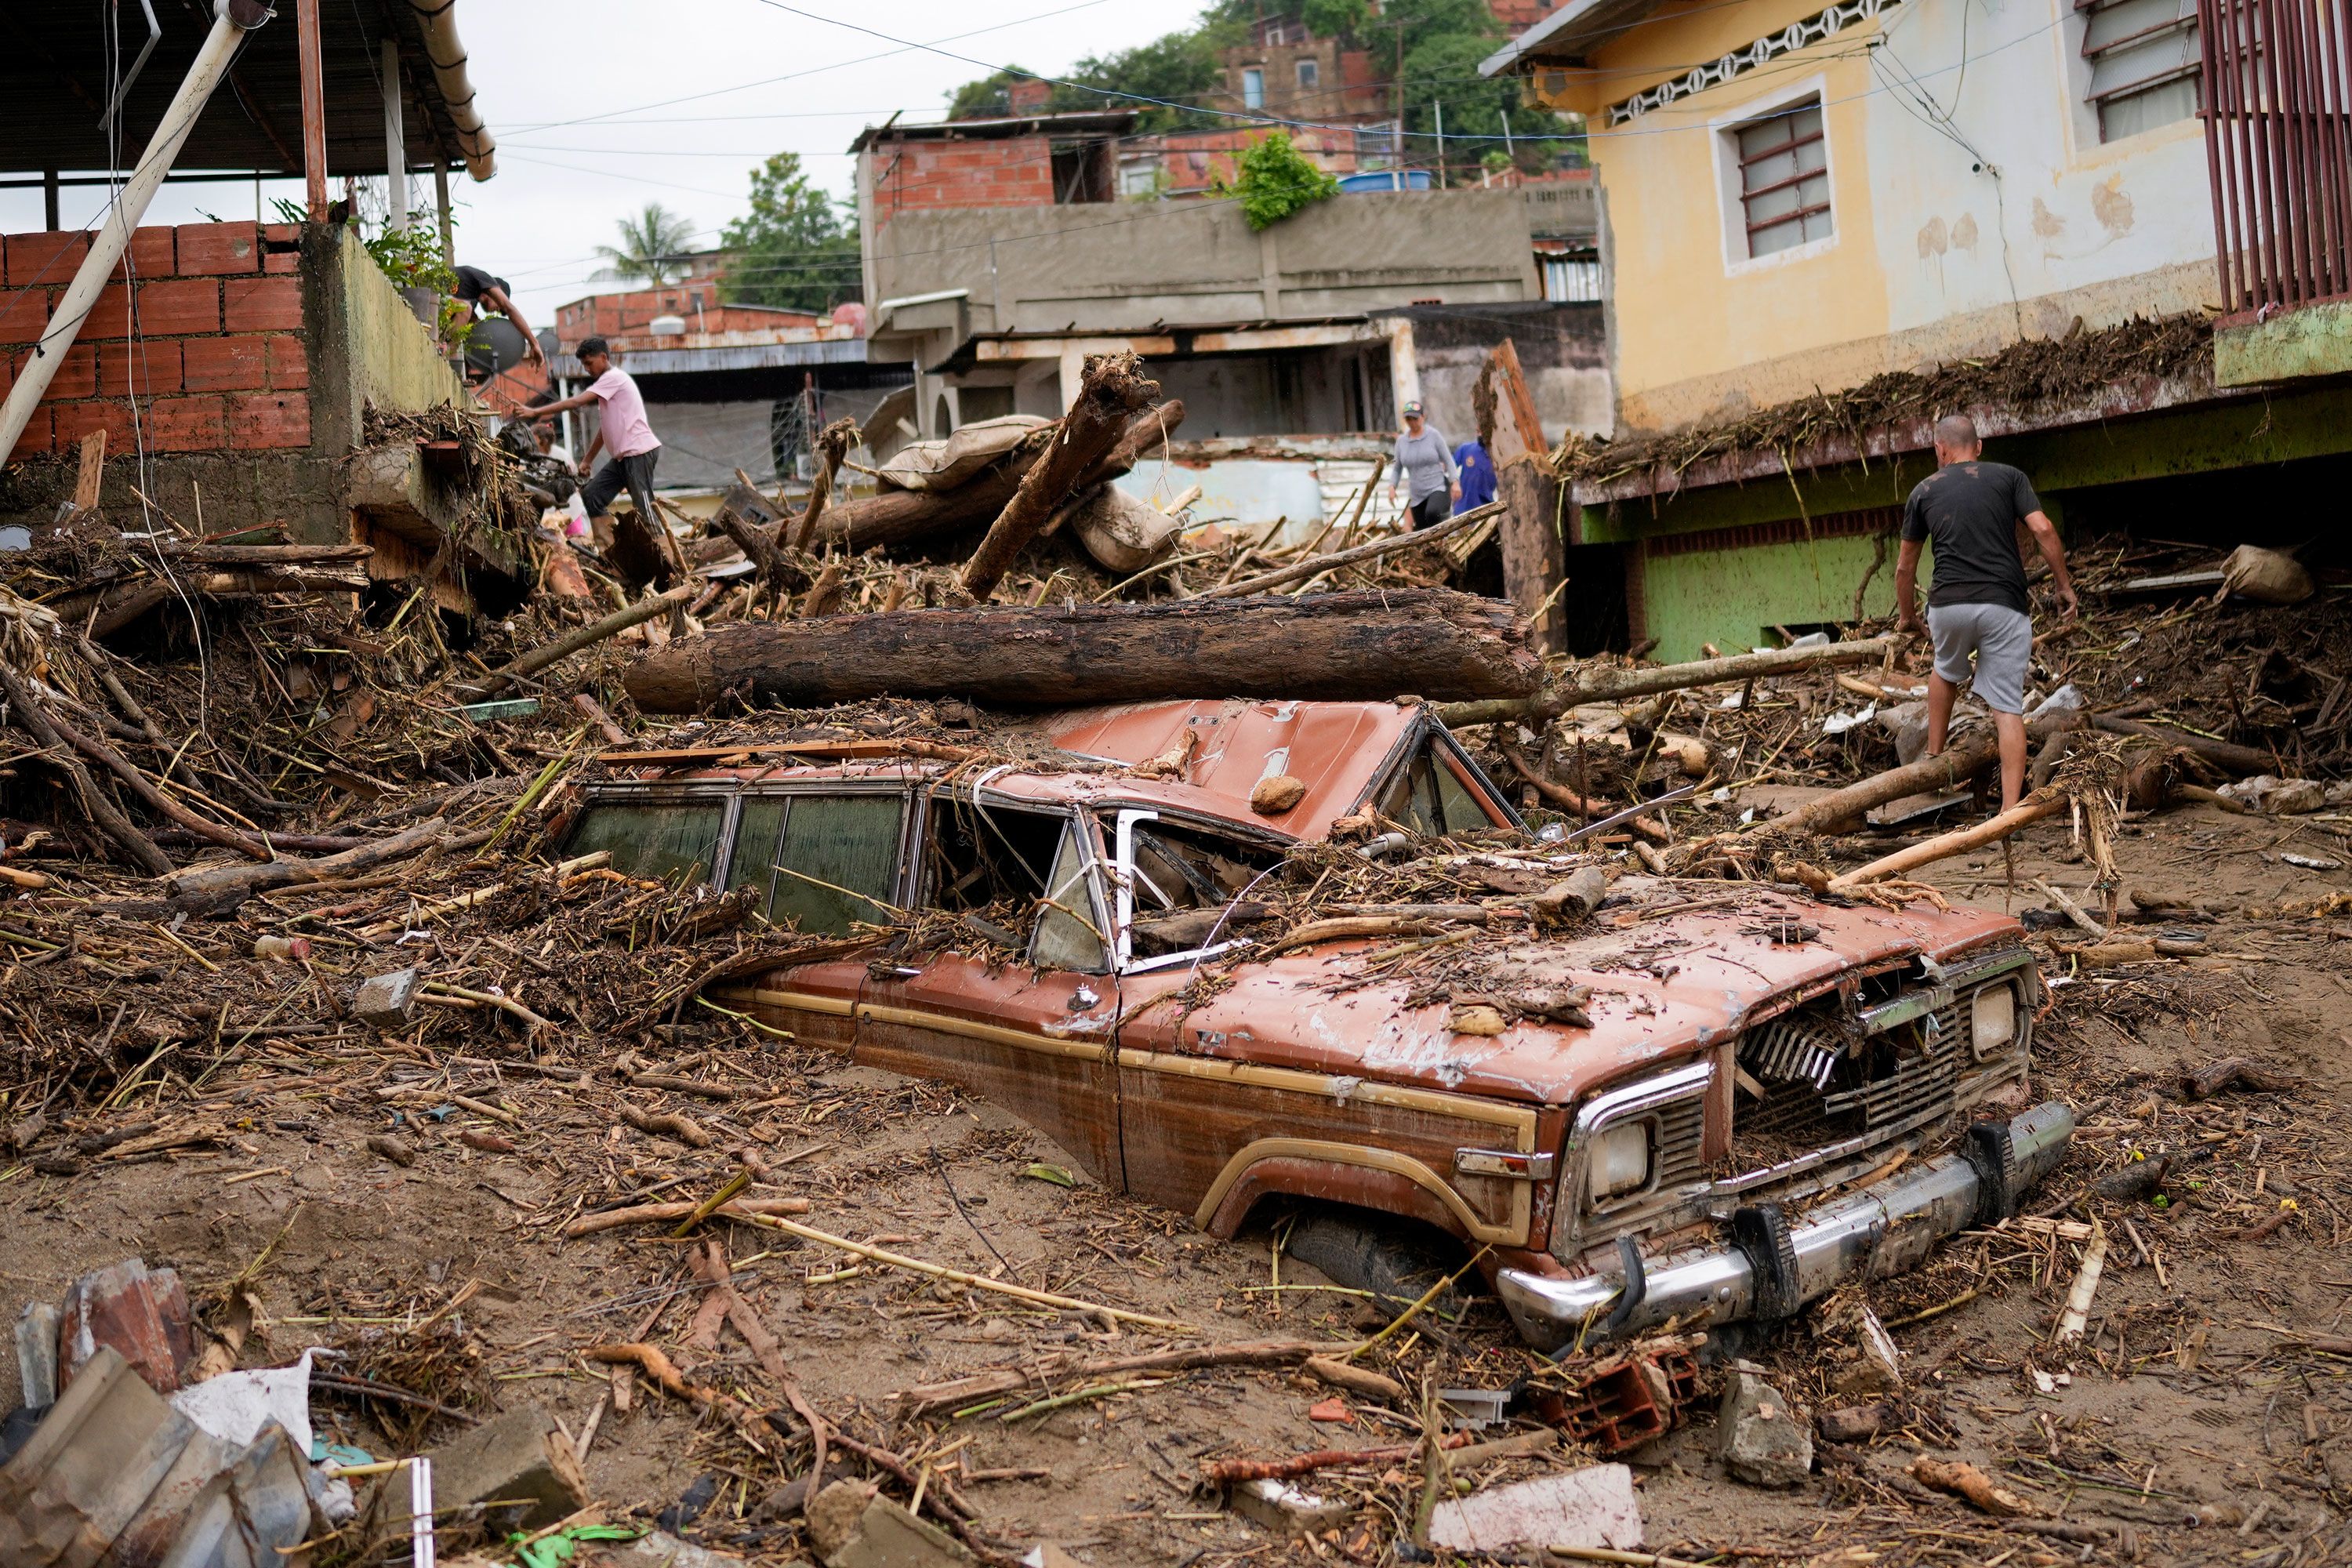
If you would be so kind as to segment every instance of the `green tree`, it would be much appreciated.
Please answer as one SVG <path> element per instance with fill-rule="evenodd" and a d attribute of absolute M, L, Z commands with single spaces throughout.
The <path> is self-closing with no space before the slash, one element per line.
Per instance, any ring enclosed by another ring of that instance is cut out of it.
<path fill-rule="evenodd" d="M 636 216 L 618 220 L 616 226 L 622 241 L 619 246 L 599 246 L 594 253 L 610 263 L 612 270 L 623 279 L 646 281 L 657 286 L 669 281 L 673 275 L 683 275 L 685 259 L 695 230 L 691 220 L 655 202 L 647 204 Z"/>
<path fill-rule="evenodd" d="M 1049 106 L 1056 110 L 1130 109 L 1139 111 L 1138 133 L 1154 133 L 1197 122 L 1200 119 L 1169 104 L 1192 105 L 1221 86 L 1223 69 L 1217 56 L 1223 29 L 1205 25 L 1188 32 L 1173 32 L 1129 49 L 1081 59 L 1073 66 L 1068 79 L 1055 85 Z"/>
<path fill-rule="evenodd" d="M 1034 79 L 1016 65 L 1001 69 L 987 77 L 963 84 L 951 94 L 948 118 L 951 120 L 1000 117 L 1010 114 L 1009 89 L 1016 83 Z"/>
<path fill-rule="evenodd" d="M 1339 194 L 1338 181 L 1297 152 L 1286 132 L 1273 131 L 1243 153 L 1233 193 L 1238 197 L 1244 217 L 1254 230 L 1264 230 L 1306 206 Z"/>
<path fill-rule="evenodd" d="M 843 300 L 857 298 L 859 290 L 858 241 L 835 203 L 807 177 L 795 153 L 775 153 L 751 174 L 750 213 L 727 224 L 720 244 L 730 254 L 721 283 L 722 297 L 730 302 L 824 312 Z"/>

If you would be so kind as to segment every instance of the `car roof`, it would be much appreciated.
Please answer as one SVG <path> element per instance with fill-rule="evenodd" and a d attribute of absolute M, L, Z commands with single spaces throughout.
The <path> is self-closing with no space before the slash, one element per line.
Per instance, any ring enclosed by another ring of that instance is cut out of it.
<path fill-rule="evenodd" d="M 1334 819 L 1351 811 L 1415 731 L 1423 710 L 1395 702 L 1173 700 L 1062 710 L 1031 718 L 1019 725 L 1077 761 L 1121 764 L 1119 770 L 963 769 L 960 776 L 1002 795 L 1056 804 L 1134 803 L 1245 824 L 1302 840 L 1324 839 Z M 675 751 L 609 751 L 602 760 L 618 771 L 677 782 L 783 783 L 827 778 L 874 778 L 941 774 L 987 750 L 951 742 L 875 739 L 764 742 L 731 728 L 727 740 Z M 1251 792 L 1263 778 L 1286 773 L 1306 787 L 1298 805 L 1278 816 L 1260 816 L 1250 805 Z M 1157 761 L 1165 764 L 1144 776 L 1129 771 Z"/>

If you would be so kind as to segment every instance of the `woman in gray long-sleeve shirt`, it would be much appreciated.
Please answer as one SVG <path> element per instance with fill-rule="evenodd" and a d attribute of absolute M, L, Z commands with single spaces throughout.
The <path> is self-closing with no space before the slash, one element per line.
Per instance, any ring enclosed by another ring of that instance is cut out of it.
<path fill-rule="evenodd" d="M 1449 515 L 1452 501 L 1459 496 L 1458 468 L 1446 438 L 1425 421 L 1422 404 L 1408 401 L 1402 411 L 1406 429 L 1396 439 L 1390 499 L 1395 502 L 1402 485 L 1411 514 L 1411 527 L 1417 531 L 1438 523 Z"/>

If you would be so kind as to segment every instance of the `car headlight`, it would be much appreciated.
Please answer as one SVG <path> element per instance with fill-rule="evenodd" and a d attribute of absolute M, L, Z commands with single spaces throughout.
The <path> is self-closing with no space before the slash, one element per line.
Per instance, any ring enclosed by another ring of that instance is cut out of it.
<path fill-rule="evenodd" d="M 1593 1201 L 1604 1201 L 1642 1188 L 1649 1179 L 1651 1162 L 1651 1123 L 1644 1119 L 1612 1125 L 1598 1134 L 1588 1153 L 1589 1189 Z"/>
<path fill-rule="evenodd" d="M 1981 1060 L 2012 1045 L 2018 1034 L 2018 1007 L 2016 988 L 2007 984 L 1986 984 L 1976 991 L 1971 1003 L 1971 1048 L 1974 1058 Z"/>

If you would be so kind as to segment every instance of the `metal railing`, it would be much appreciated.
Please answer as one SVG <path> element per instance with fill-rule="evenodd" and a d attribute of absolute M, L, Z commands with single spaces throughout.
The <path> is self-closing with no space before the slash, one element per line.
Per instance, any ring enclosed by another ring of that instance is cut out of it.
<path fill-rule="evenodd" d="M 2227 312 L 2272 312 L 2352 294 L 2352 0 L 2198 0 L 2205 96 L 2203 111 L 2221 291 Z"/>

